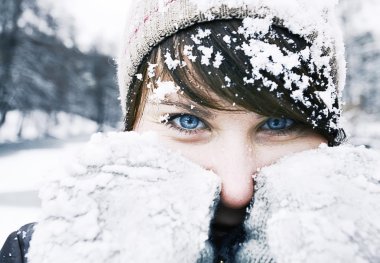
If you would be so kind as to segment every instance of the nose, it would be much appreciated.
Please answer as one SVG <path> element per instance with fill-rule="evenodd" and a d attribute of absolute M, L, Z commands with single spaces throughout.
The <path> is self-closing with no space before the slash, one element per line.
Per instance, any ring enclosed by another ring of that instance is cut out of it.
<path fill-rule="evenodd" d="M 254 153 L 247 142 L 243 141 L 239 142 L 234 141 L 229 144 L 225 140 L 223 143 L 223 148 L 215 148 L 219 151 L 213 155 L 213 162 L 211 169 L 220 177 L 222 182 L 221 197 L 221 202 L 226 208 L 237 209 L 245 208 L 250 202 L 254 193 L 254 188 L 253 175 L 256 171 L 256 167 Z"/>

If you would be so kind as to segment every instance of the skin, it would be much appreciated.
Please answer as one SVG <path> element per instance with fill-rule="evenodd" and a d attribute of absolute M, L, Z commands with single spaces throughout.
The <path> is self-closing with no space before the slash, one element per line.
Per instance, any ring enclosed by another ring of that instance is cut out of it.
<path fill-rule="evenodd" d="M 212 170 L 221 178 L 222 184 L 220 205 L 215 216 L 215 224 L 222 227 L 232 227 L 244 221 L 245 211 L 254 194 L 254 177 L 259 169 L 275 162 L 284 156 L 306 150 L 316 148 L 322 143 L 327 143 L 326 139 L 305 126 L 297 125 L 281 130 L 267 130 L 265 124 L 269 118 L 232 106 L 229 102 L 221 101 L 226 109 L 231 109 L 235 111 L 220 111 L 202 107 L 178 94 L 168 94 L 165 100 L 158 102 L 147 101 L 141 118 L 135 127 L 135 131 L 139 132 L 154 131 L 159 135 L 161 140 L 166 146 L 179 151 L 186 157 L 206 169 Z M 176 114 L 190 114 L 199 118 L 204 124 L 190 130 L 185 130 L 169 116 Z"/>

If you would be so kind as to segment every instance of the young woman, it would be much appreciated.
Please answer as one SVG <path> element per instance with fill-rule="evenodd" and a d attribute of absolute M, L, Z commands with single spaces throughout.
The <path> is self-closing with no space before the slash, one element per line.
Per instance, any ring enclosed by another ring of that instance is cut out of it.
<path fill-rule="evenodd" d="M 263 229 L 247 224 L 260 203 L 261 197 L 254 202 L 256 177 L 260 170 L 291 154 L 317 148 L 322 145 L 339 146 L 345 139 L 345 133 L 339 125 L 341 110 L 340 94 L 344 83 L 344 63 L 342 45 L 332 12 L 332 1 L 319 1 L 313 4 L 308 1 L 235 1 L 221 0 L 208 2 L 192 0 L 138 1 L 132 9 L 118 68 L 120 92 L 125 119 L 125 134 L 95 138 L 83 155 L 82 167 L 68 180 L 58 180 L 41 196 L 46 201 L 44 219 L 37 226 L 32 241 L 31 262 L 85 262 L 123 262 L 276 262 L 267 245 L 261 250 L 256 248 L 264 245 Z M 25 242 L 17 233 L 9 238 L 1 253 L 0 262 L 21 262 L 29 244 L 32 228 L 28 225 Z M 132 131 L 142 134 L 153 130 L 163 148 L 158 148 Z M 254 241 L 255 249 L 239 252 L 239 248 Z M 202 169 L 177 156 L 178 151 L 182 156 L 203 168 Z M 212 171 L 216 176 L 205 174 L 205 170 Z M 27 248 L 20 252 L 19 243 Z"/>
<path fill-rule="evenodd" d="M 309 28 L 310 35 L 297 31 L 293 32 L 285 26 L 292 23 L 290 14 L 276 18 L 275 13 L 288 12 L 294 2 L 284 5 L 279 3 L 270 10 L 251 1 L 229 8 L 224 1 L 214 6 L 210 14 L 211 18 L 194 13 L 194 17 L 171 17 L 171 13 L 177 7 L 191 6 L 191 1 L 164 1 L 163 6 L 157 6 L 148 12 L 142 25 L 137 23 L 131 27 L 119 67 L 120 86 L 125 113 L 125 131 L 156 131 L 162 143 L 205 168 L 214 171 L 222 181 L 220 200 L 213 222 L 213 241 L 220 246 L 226 233 L 240 226 L 246 215 L 247 206 L 251 203 L 254 192 L 254 175 L 261 168 L 269 165 L 289 154 L 317 147 L 323 143 L 333 146 L 341 144 L 345 138 L 344 132 L 338 125 L 341 111 L 338 92 L 343 84 L 344 66 L 341 55 L 339 37 L 328 42 L 326 32 L 318 32 L 327 29 L 320 25 Z M 145 30 L 152 25 L 159 26 L 157 35 L 150 36 L 141 43 L 141 38 L 146 36 Z M 133 65 L 136 56 L 143 58 L 135 69 Z M 325 15 L 320 9 L 318 21 Z M 169 27 L 174 24 L 180 27 L 175 29 Z M 154 47 L 145 47 L 146 42 Z"/>

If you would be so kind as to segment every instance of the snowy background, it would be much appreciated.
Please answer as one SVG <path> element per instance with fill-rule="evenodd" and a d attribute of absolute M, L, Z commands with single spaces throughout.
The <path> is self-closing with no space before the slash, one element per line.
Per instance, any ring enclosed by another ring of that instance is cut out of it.
<path fill-rule="evenodd" d="M 42 0 L 22 0 L 18 1 L 1 1 L 0 6 L 0 34 L 4 34 L 6 27 L 6 12 L 15 7 L 7 4 L 19 2 L 23 4 L 22 12 L 16 24 L 15 36 L 19 39 L 18 53 L 36 51 L 33 47 L 36 37 L 42 41 L 39 45 L 39 55 L 23 61 L 14 55 L 10 81 L 19 81 L 17 87 L 10 90 L 0 90 L 0 247 L 10 232 L 16 230 L 22 225 L 37 220 L 39 212 L 39 201 L 37 193 L 41 179 L 62 166 L 65 159 L 75 154 L 93 132 L 120 129 L 120 111 L 116 100 L 117 94 L 114 66 L 112 60 L 116 53 L 124 24 L 124 16 L 128 8 L 128 1 L 118 0 L 68 0 L 64 1 Z M 378 17 L 380 10 L 380 0 L 342 0 L 340 9 L 345 36 L 348 67 L 347 86 L 345 92 L 346 104 L 345 125 L 353 143 L 366 145 L 375 149 L 380 149 L 380 71 L 380 32 Z M 48 44 L 56 46 L 68 57 L 67 64 L 77 67 L 76 73 L 60 66 L 61 58 L 49 53 L 51 47 L 44 49 Z M 56 79 L 50 79 L 44 74 L 46 67 L 30 67 L 36 65 L 36 60 L 41 65 L 57 61 L 51 68 L 57 68 L 60 73 Z M 53 87 L 62 86 L 62 82 L 68 86 L 67 90 L 58 90 Z M 70 75 L 69 80 L 57 78 L 64 73 Z M 6 78 L 7 74 L 0 67 L 0 78 Z M 103 105 L 114 105 L 109 109 L 104 109 Z M 103 86 L 108 86 L 105 94 Z M 30 74 L 17 74 L 22 71 Z M 30 79 L 30 75 L 39 77 Z M 68 101 L 76 102 L 68 105 Z"/>

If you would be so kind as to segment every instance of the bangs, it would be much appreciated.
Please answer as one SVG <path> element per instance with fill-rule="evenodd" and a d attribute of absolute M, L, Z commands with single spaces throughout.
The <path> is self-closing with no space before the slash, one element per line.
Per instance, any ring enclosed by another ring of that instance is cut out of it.
<path fill-rule="evenodd" d="M 256 79 L 253 84 L 246 81 L 252 77 L 253 69 L 249 58 L 240 47 L 250 41 L 241 34 L 237 34 L 242 25 L 242 20 L 223 20 L 205 23 L 181 31 L 160 44 L 156 63 L 163 66 L 160 76 L 175 82 L 186 97 L 199 104 L 213 109 L 231 111 L 245 109 L 265 116 L 288 117 L 300 122 L 311 124 L 305 116 L 305 109 L 291 97 L 293 90 L 284 88 L 284 77 L 280 74 L 276 76 L 264 70 L 259 72 L 279 87 L 275 90 L 269 90 L 262 79 Z M 305 49 L 307 45 L 306 41 L 297 36 L 292 34 L 286 29 L 279 26 L 273 26 L 273 31 L 267 42 L 281 47 L 284 52 L 288 51 L 295 52 Z M 168 58 L 183 61 L 186 66 L 177 67 L 173 70 L 168 67 L 168 63 L 164 63 Z M 296 75 L 308 75 L 306 63 L 299 68 L 293 69 Z M 209 29 L 210 33 L 199 41 L 195 38 L 200 34 L 205 34 Z M 318 97 L 312 98 L 316 107 L 321 103 Z M 225 36 L 237 36 L 228 41 Z M 207 56 L 206 50 L 212 48 L 211 54 Z M 323 88 L 314 86 L 314 91 Z M 188 54 L 189 47 L 191 47 L 191 55 Z M 226 108 L 226 102 L 232 106 Z M 212 99 L 219 96 L 220 100 Z M 191 59 L 193 57 L 198 59 Z"/>

